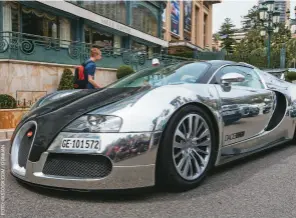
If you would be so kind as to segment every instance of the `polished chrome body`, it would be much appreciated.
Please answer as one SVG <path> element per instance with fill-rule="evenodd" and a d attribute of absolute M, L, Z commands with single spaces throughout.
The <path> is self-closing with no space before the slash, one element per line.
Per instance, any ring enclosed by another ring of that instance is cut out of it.
<path fill-rule="evenodd" d="M 47 152 L 44 152 L 38 162 L 27 161 L 26 174 L 22 175 L 12 170 L 12 174 L 17 177 L 28 182 L 46 186 L 52 186 L 62 188 L 95 190 L 96 189 L 124 189 L 147 186 L 152 186 L 154 183 L 155 164 L 158 144 L 160 139 L 160 133 L 155 133 L 107 133 L 103 134 L 87 133 L 69 133 L 61 132 L 49 148 Z M 49 153 L 68 153 L 81 154 L 104 155 L 111 159 L 112 159 L 113 167 L 111 174 L 105 178 L 96 179 L 82 178 L 62 177 L 46 175 L 42 172 L 45 163 Z M 61 142 L 63 138 L 72 138 L 70 137 L 81 138 L 98 138 L 102 141 L 101 151 L 97 153 L 72 150 L 64 150 L 59 148 Z M 125 153 L 119 148 L 127 148 Z"/>
<path fill-rule="evenodd" d="M 124 189 L 155 185 L 155 170 L 158 148 L 161 141 L 162 133 L 173 114 L 186 105 L 195 105 L 200 107 L 208 113 L 217 131 L 215 136 L 218 140 L 217 149 L 218 153 L 215 164 L 216 166 L 247 155 L 260 150 L 283 143 L 292 139 L 294 135 L 296 111 L 296 85 L 281 80 L 267 73 L 257 70 L 258 75 L 263 85 L 262 89 L 244 87 L 228 84 L 229 89 L 225 90 L 222 84 L 180 84 L 163 86 L 152 89 L 148 92 L 138 94 L 99 108 L 88 114 L 112 115 L 121 117 L 123 121 L 120 131 L 116 133 L 79 133 L 61 132 L 50 145 L 47 151 L 42 154 L 38 162 L 27 162 L 26 173 L 22 174 L 12 170 L 13 175 L 28 182 L 46 186 L 76 189 Z M 101 150 L 94 152 L 87 152 L 93 155 L 102 155 L 111 159 L 113 167 L 111 174 L 105 178 L 97 179 L 61 177 L 44 175 L 42 170 L 49 153 L 73 153 L 82 154 L 86 151 L 68 150 L 59 148 L 63 138 L 84 138 L 99 138 L 102 144 Z M 12 151 L 18 148 L 17 136 L 12 145 Z M 229 75 L 223 79 L 229 82 L 233 81 L 234 75 Z M 199 175 L 197 171 L 190 170 L 192 179 Z M 12 157 L 12 165 L 17 164 Z M 235 81 L 243 79 L 237 76 Z M 176 150 L 174 155 L 178 155 Z M 222 67 L 217 69 L 219 71 Z"/>

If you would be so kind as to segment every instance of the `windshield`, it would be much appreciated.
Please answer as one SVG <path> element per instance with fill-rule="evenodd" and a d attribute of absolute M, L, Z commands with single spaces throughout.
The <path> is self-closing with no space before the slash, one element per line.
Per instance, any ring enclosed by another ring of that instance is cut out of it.
<path fill-rule="evenodd" d="M 208 63 L 200 62 L 185 62 L 177 64 L 164 66 L 159 66 L 145 69 L 119 80 L 116 82 L 108 86 L 107 88 L 114 88 L 133 87 L 137 87 L 148 86 L 153 87 L 174 84 L 193 83 L 197 83 L 201 76 L 206 72 L 210 65 Z"/>

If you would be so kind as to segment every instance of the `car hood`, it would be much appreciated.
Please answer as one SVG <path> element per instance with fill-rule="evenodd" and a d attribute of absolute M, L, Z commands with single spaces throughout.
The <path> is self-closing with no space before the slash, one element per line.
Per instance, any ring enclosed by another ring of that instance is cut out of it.
<path fill-rule="evenodd" d="M 12 137 L 12 141 L 14 139 L 15 135 L 23 124 L 33 119 L 37 124 L 37 129 L 33 146 L 30 153 L 29 160 L 34 162 L 39 160 L 40 156 L 49 146 L 54 139 L 70 122 L 87 113 L 99 108 L 138 94 L 142 95 L 150 91 L 153 88 L 145 87 L 140 87 L 138 88 L 116 88 L 93 90 L 83 90 L 74 92 L 71 94 L 65 95 L 55 100 L 38 107 L 38 105 L 26 114 L 16 128 Z M 40 100 L 38 104 L 43 100 Z"/>
<path fill-rule="evenodd" d="M 89 95 L 100 90 L 97 90 L 93 89 L 91 90 L 71 90 L 57 91 L 47 95 L 41 98 L 32 106 L 30 110 L 23 118 L 34 116 L 38 116 L 46 114 L 65 106 L 66 105 L 81 98 Z"/>

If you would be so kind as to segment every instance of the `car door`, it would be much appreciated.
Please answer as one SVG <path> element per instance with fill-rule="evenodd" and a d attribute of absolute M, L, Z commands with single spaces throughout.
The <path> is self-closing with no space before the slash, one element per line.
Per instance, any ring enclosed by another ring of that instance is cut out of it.
<path fill-rule="evenodd" d="M 221 104 L 221 112 L 224 123 L 224 146 L 254 137 L 262 132 L 268 124 L 273 112 L 273 107 L 269 110 L 264 110 L 266 105 L 274 104 L 275 96 L 274 92 L 271 91 L 264 88 L 264 86 L 257 73 L 253 68 L 237 65 L 227 65 L 218 70 L 210 82 L 212 84 L 217 84 L 216 87 L 220 96 Z M 221 77 L 228 73 L 238 73 L 244 75 L 245 81 L 242 82 L 232 83 L 230 91 L 224 91 L 223 87 L 220 84 Z"/>

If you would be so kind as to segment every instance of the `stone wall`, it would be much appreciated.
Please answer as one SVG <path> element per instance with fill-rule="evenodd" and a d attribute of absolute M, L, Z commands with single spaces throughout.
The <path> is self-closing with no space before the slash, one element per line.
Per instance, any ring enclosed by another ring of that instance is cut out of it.
<path fill-rule="evenodd" d="M 23 115 L 28 112 L 29 109 L 1 109 L 0 112 L 0 129 L 10 129 L 15 128 L 21 119 Z"/>
<path fill-rule="evenodd" d="M 38 98 L 46 94 L 51 93 L 57 90 L 64 68 L 68 68 L 74 73 L 75 66 L 71 65 L 65 65 L 45 63 L 36 62 L 32 62 L 12 60 L 0 60 L 0 72 L 1 76 L 0 85 L 0 93 L 3 94 L 3 93 L 8 94 L 16 98 L 16 94 L 18 90 L 17 100 L 21 100 L 24 98 L 28 99 L 33 98 L 33 99 Z M 95 78 L 99 85 L 105 86 L 117 80 L 116 73 L 116 69 L 97 68 Z M 39 91 L 35 93 L 31 91 Z"/>

